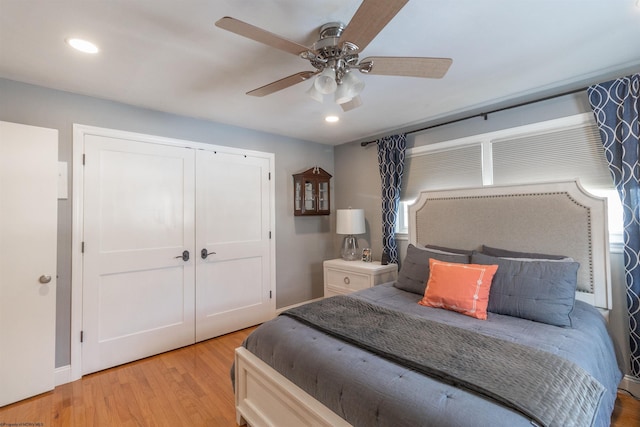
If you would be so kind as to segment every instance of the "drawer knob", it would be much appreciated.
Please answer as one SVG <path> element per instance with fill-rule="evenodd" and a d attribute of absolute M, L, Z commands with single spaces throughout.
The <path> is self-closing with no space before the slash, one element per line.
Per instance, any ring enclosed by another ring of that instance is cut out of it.
<path fill-rule="evenodd" d="M 348 284 L 346 285 L 350 284 L 350 278 L 347 276 L 345 276 L 343 280 L 345 284 Z"/>

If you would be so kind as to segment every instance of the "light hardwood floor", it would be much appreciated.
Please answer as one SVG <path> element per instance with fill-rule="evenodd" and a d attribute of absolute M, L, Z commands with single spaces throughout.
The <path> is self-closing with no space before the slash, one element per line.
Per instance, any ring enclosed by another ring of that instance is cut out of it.
<path fill-rule="evenodd" d="M 234 401 L 229 374 L 234 350 L 254 328 L 250 328 L 187 347 L 86 376 L 80 380 L 57 387 L 54 391 L 7 406 L 0 409 L 0 426 L 14 424 L 46 427 L 125 426 L 197 426 L 236 427 Z M 640 426 L 640 402 L 628 396 L 619 393 L 612 421 L 612 427 Z"/>

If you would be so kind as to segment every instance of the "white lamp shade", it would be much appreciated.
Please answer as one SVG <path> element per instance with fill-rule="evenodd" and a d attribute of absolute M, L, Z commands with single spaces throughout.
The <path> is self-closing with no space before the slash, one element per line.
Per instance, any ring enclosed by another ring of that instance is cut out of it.
<path fill-rule="evenodd" d="M 338 104 L 342 104 L 348 102 L 352 98 L 349 94 L 349 88 L 345 83 L 341 83 L 343 84 L 339 85 L 335 93 L 335 102 Z"/>
<path fill-rule="evenodd" d="M 365 224 L 364 209 L 339 209 L 336 211 L 337 217 L 337 222 L 336 229 L 337 234 L 353 235 L 354 234 L 364 234 L 366 231 Z"/>
<path fill-rule="evenodd" d="M 349 101 L 353 98 L 361 93 L 364 88 L 364 83 L 359 79 L 351 72 L 348 72 L 343 76 L 341 85 L 339 85 L 335 93 L 335 102 L 339 104 L 345 103 Z"/>
<path fill-rule="evenodd" d="M 323 102 L 323 94 L 319 91 L 316 89 L 315 82 L 314 82 L 307 91 L 307 94 L 312 98 L 317 101 L 321 103 Z"/>
<path fill-rule="evenodd" d="M 315 88 L 322 94 L 328 94 L 332 93 L 336 90 L 337 86 L 335 79 L 335 72 L 332 68 L 326 67 L 318 76 L 314 82 Z"/>

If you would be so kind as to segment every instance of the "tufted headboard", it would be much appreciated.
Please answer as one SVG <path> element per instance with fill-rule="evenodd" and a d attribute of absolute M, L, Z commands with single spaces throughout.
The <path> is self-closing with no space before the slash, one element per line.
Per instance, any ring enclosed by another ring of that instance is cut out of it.
<path fill-rule="evenodd" d="M 579 262 L 577 298 L 605 310 L 611 308 L 609 249 L 606 199 L 594 196 L 585 191 L 577 181 L 511 186 L 497 186 L 429 192 L 422 192 L 414 204 L 409 207 L 409 242 L 419 246 L 429 244 L 469 250 L 478 250 L 484 245 L 518 251 L 565 255 Z"/>

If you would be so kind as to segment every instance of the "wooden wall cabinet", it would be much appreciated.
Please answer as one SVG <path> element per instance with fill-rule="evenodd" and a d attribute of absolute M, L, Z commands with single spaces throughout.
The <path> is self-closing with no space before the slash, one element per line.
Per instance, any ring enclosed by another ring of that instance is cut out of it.
<path fill-rule="evenodd" d="M 332 176 L 320 167 L 313 167 L 303 172 L 293 175 L 294 185 L 294 216 L 330 215 L 330 180 Z"/>

